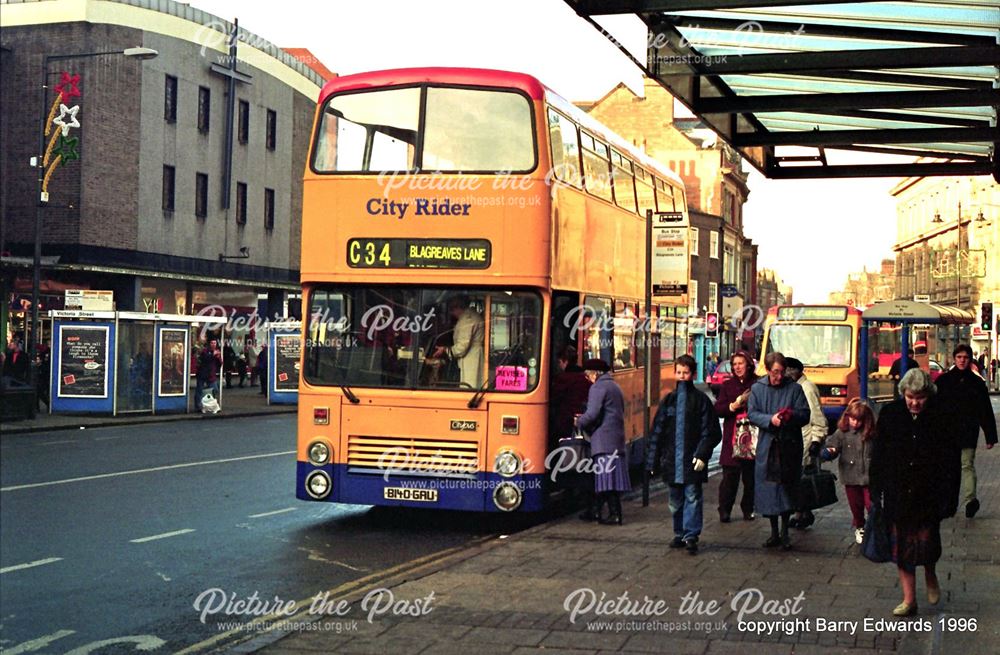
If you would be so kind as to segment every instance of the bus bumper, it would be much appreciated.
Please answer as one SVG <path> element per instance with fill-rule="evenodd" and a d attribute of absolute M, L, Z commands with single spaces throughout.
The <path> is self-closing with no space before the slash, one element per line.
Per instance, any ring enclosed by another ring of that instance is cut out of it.
<path fill-rule="evenodd" d="M 297 462 L 296 497 L 301 500 L 353 504 L 412 507 L 483 512 L 503 512 L 494 501 L 494 492 L 505 483 L 514 484 L 520 491 L 520 503 L 510 511 L 523 512 L 540 511 L 545 506 L 544 474 L 526 474 L 506 479 L 493 472 L 478 472 L 473 478 L 445 478 L 429 476 L 407 476 L 352 472 L 344 464 L 319 466 L 304 462 Z M 321 498 L 314 497 L 307 489 L 307 479 L 315 472 L 325 473 L 330 479 L 330 493 Z"/>

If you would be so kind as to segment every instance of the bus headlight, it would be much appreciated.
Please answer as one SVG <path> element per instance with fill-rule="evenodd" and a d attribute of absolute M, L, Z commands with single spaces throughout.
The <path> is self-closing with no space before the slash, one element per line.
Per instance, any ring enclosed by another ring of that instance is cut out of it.
<path fill-rule="evenodd" d="M 326 497 L 330 493 L 332 486 L 331 480 L 327 473 L 323 471 L 314 471 L 306 478 L 305 487 L 308 494 L 315 499 L 321 499 Z"/>
<path fill-rule="evenodd" d="M 322 465 L 326 463 L 330 460 L 330 449 L 327 444 L 321 441 L 311 443 L 308 449 L 308 457 L 311 463 L 315 465 Z"/>
<path fill-rule="evenodd" d="M 501 477 L 512 477 L 521 473 L 523 463 L 521 459 L 517 454 L 510 450 L 502 450 L 496 455 L 494 469 Z"/>
<path fill-rule="evenodd" d="M 493 495 L 493 500 L 497 508 L 503 511 L 513 511 L 521 504 L 522 498 L 522 493 L 520 488 L 512 483 L 508 482 L 501 482 L 495 489 Z"/>

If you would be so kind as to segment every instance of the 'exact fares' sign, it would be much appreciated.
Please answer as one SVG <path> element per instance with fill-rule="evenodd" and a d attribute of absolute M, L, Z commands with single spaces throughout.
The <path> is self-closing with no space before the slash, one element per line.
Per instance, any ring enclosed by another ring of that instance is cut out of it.
<path fill-rule="evenodd" d="M 359 238 L 349 240 L 347 246 L 347 265 L 353 268 L 439 268 L 482 269 L 489 268 L 491 261 L 491 243 L 484 239 L 401 239 Z"/>

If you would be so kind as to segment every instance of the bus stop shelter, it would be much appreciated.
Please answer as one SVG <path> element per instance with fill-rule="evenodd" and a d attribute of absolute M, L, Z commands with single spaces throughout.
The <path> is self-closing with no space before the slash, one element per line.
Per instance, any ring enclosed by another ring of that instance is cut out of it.
<path fill-rule="evenodd" d="M 49 413 L 109 414 L 115 416 L 125 413 L 181 413 L 190 411 L 190 377 L 193 372 L 192 355 L 203 331 L 218 331 L 221 349 L 226 317 L 179 315 L 117 311 L 60 311 L 49 312 L 53 320 L 52 343 L 49 373 Z"/>
<path fill-rule="evenodd" d="M 957 326 L 973 324 L 975 318 L 972 312 L 954 307 L 902 300 L 878 303 L 871 306 L 862 313 L 862 327 L 859 346 L 859 362 L 866 367 L 860 377 L 860 394 L 863 399 L 869 399 L 867 362 L 869 361 L 869 327 L 873 324 L 887 324 L 900 326 L 900 377 L 906 373 L 908 359 L 906 355 L 910 340 L 910 330 L 913 325 L 946 326 Z"/>

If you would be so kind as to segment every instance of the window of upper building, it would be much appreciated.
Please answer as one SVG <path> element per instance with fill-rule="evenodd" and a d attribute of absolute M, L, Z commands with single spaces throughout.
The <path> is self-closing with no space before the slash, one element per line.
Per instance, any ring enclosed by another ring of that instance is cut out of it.
<path fill-rule="evenodd" d="M 714 230 L 710 231 L 710 258 L 717 259 L 719 258 L 719 232 Z"/>
<path fill-rule="evenodd" d="M 196 217 L 201 218 L 207 217 L 208 200 L 208 174 L 198 172 L 196 176 L 195 213 Z"/>
<path fill-rule="evenodd" d="M 202 86 L 199 88 L 198 105 L 197 124 L 199 132 L 208 133 L 210 126 L 210 116 L 211 94 L 209 88 Z"/>
<path fill-rule="evenodd" d="M 162 184 L 162 210 L 169 212 L 173 212 L 175 208 L 175 166 L 163 165 Z"/>
<path fill-rule="evenodd" d="M 266 149 L 274 151 L 276 148 L 277 115 L 275 110 L 268 109 L 266 113 Z"/>
<path fill-rule="evenodd" d="M 164 119 L 171 123 L 176 122 L 177 112 L 177 97 L 178 81 L 175 76 L 167 75 L 165 77 L 164 104 Z"/>
<path fill-rule="evenodd" d="M 250 106 L 248 101 L 239 100 L 238 123 L 238 141 L 242 144 L 248 144 L 250 129 Z"/>
<path fill-rule="evenodd" d="M 274 225 L 275 203 L 275 193 L 273 189 L 265 188 L 264 205 L 264 224 L 265 230 L 273 230 Z"/>
<path fill-rule="evenodd" d="M 707 304 L 709 312 L 718 312 L 718 284 L 715 282 L 709 282 L 708 287 L 708 302 Z"/>
<path fill-rule="evenodd" d="M 697 316 L 699 312 L 698 297 L 698 280 L 693 279 L 689 281 L 689 311 L 692 316 Z"/>
<path fill-rule="evenodd" d="M 690 230 L 691 247 L 690 250 L 692 256 L 700 256 L 700 232 L 699 228 L 693 227 Z"/>
<path fill-rule="evenodd" d="M 247 183 L 237 182 L 236 203 L 236 223 L 239 225 L 245 225 L 247 221 Z"/>

